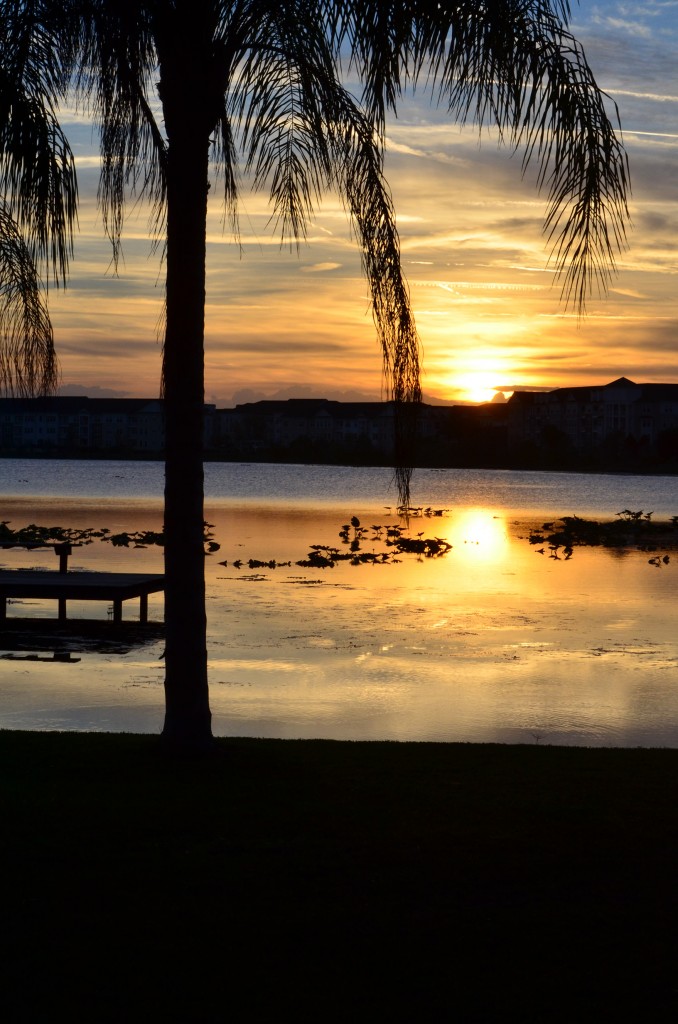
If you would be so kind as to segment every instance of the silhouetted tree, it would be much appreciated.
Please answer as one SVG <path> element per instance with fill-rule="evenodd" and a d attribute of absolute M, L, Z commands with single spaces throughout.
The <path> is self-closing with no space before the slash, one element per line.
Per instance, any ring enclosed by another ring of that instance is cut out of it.
<path fill-rule="evenodd" d="M 592 284 L 604 286 L 625 235 L 627 163 L 581 48 L 567 30 L 569 7 L 563 0 L 499 0 L 486 4 L 429 0 L 154 0 L 0 0 L 3 36 L 0 63 L 24 89 L 23 60 L 37 69 L 36 93 L 47 110 L 70 88 L 91 111 L 100 130 L 102 165 L 99 198 L 116 259 L 119 251 L 126 197 L 136 192 L 151 201 L 156 237 L 165 242 L 166 318 L 162 374 L 167 426 L 165 510 L 166 624 L 167 622 L 165 740 L 179 747 L 202 747 L 210 742 L 204 589 L 202 438 L 206 212 L 210 172 L 221 173 L 226 209 L 235 222 L 241 162 L 257 187 L 267 187 L 283 238 L 302 239 L 309 214 L 325 189 L 339 190 L 356 225 L 392 398 L 401 403 L 419 401 L 418 348 L 400 261 L 391 200 L 382 175 L 383 127 L 407 85 L 430 86 L 456 120 L 496 124 L 509 144 L 524 146 L 524 163 L 537 160 L 539 184 L 549 193 L 546 226 L 566 300 L 582 308 Z M 31 210 L 23 207 L 24 179 L 17 174 L 16 134 L 1 137 L 5 179 L 20 229 L 32 226 Z M 343 86 L 341 57 L 363 89 L 359 102 Z M 60 233 L 53 224 L 54 236 L 63 239 L 75 213 L 68 208 Z M 400 485 L 406 491 L 410 476 L 402 470 Z M 49 63 L 58 54 L 56 77 Z"/>

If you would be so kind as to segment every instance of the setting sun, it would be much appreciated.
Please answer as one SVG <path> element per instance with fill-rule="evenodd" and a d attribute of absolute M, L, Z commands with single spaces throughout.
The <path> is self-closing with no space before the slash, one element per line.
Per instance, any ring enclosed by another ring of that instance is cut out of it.
<path fill-rule="evenodd" d="M 451 399 L 463 402 L 480 403 L 491 402 L 500 391 L 508 397 L 512 389 L 507 391 L 507 384 L 515 375 L 515 370 L 505 354 L 492 348 L 485 347 L 454 361 L 447 359 L 430 374 L 432 390 Z"/>
<path fill-rule="evenodd" d="M 497 392 L 497 372 L 476 371 L 460 375 L 455 381 L 456 389 L 464 400 L 481 403 L 491 401 Z"/>

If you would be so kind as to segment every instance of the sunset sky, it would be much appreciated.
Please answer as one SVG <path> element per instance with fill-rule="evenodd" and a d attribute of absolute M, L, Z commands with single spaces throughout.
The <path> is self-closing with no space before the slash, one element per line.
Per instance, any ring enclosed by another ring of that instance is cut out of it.
<path fill-rule="evenodd" d="M 550 269 L 542 227 L 545 206 L 529 177 L 521 179 L 520 155 L 497 147 L 496 137 L 453 124 L 420 93 L 402 104 L 399 119 L 389 122 L 386 173 L 394 196 L 404 264 L 423 350 L 425 401 L 490 400 L 497 391 L 604 383 L 623 375 L 637 381 L 678 381 L 678 256 L 678 0 L 640 0 L 636 3 L 586 1 L 574 9 L 572 30 L 584 47 L 599 84 L 618 103 L 633 186 L 628 244 L 607 299 L 592 298 L 584 324 L 564 309 Z M 216 186 L 209 227 L 206 327 L 206 399 L 221 406 L 264 397 L 316 396 L 375 399 L 382 395 L 381 363 L 358 253 L 343 206 L 335 196 L 327 196 L 299 253 L 280 247 L 279 237 L 271 234 L 266 196 L 241 191 L 241 251 L 223 225 Z M 160 363 L 158 325 L 163 295 L 163 273 L 148 241 L 145 211 L 129 212 L 120 272 L 116 279 L 96 206 L 99 155 L 89 126 L 73 117 L 63 119 L 79 163 L 81 201 L 80 226 L 68 290 L 49 294 L 65 393 L 150 397 L 158 395 Z"/>

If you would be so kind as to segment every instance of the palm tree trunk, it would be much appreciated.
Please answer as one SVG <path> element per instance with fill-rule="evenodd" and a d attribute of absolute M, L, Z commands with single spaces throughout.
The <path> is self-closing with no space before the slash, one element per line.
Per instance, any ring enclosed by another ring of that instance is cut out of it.
<path fill-rule="evenodd" d="M 167 306 L 163 371 L 166 438 L 165 471 L 165 573 L 166 667 L 165 686 L 166 708 L 163 739 L 173 750 L 200 750 L 210 746 L 212 740 L 207 671 L 205 587 L 204 575 L 203 448 L 205 261 L 209 137 L 202 126 L 196 124 L 195 109 L 180 82 L 169 83 L 163 73 L 163 103 L 169 140 L 167 174 Z"/>

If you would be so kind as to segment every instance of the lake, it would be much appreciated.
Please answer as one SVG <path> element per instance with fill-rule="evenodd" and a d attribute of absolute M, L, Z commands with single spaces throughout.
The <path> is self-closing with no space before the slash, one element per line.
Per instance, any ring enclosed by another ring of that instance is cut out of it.
<path fill-rule="evenodd" d="M 571 558 L 527 542 L 531 527 L 568 515 L 611 520 L 622 510 L 651 512 L 656 520 L 678 514 L 677 478 L 463 470 L 419 470 L 413 479 L 413 504 L 445 513 L 410 519 L 409 537 L 436 538 L 452 545 L 447 555 L 434 559 L 386 548 L 387 531 L 399 525 L 391 473 L 387 469 L 211 463 L 206 465 L 207 516 L 222 549 L 207 559 L 208 637 L 213 725 L 217 735 L 647 746 L 678 746 L 678 639 L 676 627 L 678 552 L 655 566 L 646 551 L 576 547 Z M 163 713 L 163 639 L 125 649 L 97 649 L 75 627 L 71 663 L 52 661 L 47 641 L 37 642 L 31 655 L 51 660 L 22 660 L 0 640 L 0 728 L 160 732 Z M 163 469 L 160 463 L 119 461 L 0 460 L 0 517 L 16 528 L 29 524 L 133 530 L 161 528 Z M 99 542 L 73 550 L 70 568 L 161 572 L 161 549 L 116 548 Z M 354 515 L 361 523 L 360 551 L 391 556 L 382 564 L 337 563 L 333 569 L 297 565 L 315 544 L 347 549 L 356 532 L 338 536 Z M 52 551 L 0 551 L 3 567 L 56 567 Z M 7 619 L 55 617 L 54 602 L 23 601 L 10 604 Z M 69 618 L 96 617 L 106 626 L 107 606 L 69 604 Z M 150 598 L 150 618 L 162 620 L 162 597 Z M 128 602 L 124 619 L 136 618 L 135 602 Z"/>

